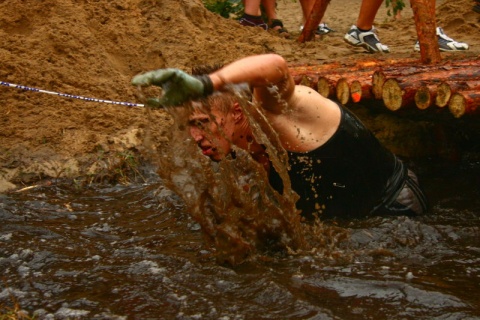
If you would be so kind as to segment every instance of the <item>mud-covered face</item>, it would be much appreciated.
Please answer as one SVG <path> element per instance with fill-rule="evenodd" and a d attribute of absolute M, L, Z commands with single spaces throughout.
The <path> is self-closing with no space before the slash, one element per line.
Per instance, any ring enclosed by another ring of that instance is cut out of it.
<path fill-rule="evenodd" d="M 201 149 L 203 154 L 218 162 L 231 152 L 231 135 L 233 131 L 234 124 L 230 115 L 214 108 L 208 113 L 200 108 L 194 106 L 194 110 L 190 116 L 188 121 L 190 133 L 197 144 Z"/>

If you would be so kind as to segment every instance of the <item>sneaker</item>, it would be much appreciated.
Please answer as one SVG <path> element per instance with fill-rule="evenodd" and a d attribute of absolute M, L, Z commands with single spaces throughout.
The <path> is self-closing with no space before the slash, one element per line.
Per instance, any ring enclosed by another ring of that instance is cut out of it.
<path fill-rule="evenodd" d="M 316 34 L 320 35 L 324 35 L 332 32 L 336 32 L 333 29 L 329 28 L 327 24 L 325 23 L 320 23 L 316 31 Z"/>
<path fill-rule="evenodd" d="M 461 51 L 468 50 L 470 46 L 466 43 L 456 41 L 447 36 L 444 32 L 442 28 L 438 27 L 437 26 L 436 33 L 438 37 L 438 43 L 440 51 Z M 416 51 L 420 51 L 420 47 L 418 39 L 415 44 L 414 49 Z"/>
<path fill-rule="evenodd" d="M 329 26 L 325 23 L 320 23 L 316 31 L 315 32 L 316 35 L 324 35 L 333 32 L 335 32 L 336 31 L 328 27 Z M 303 31 L 304 26 L 301 26 L 300 29 L 300 31 Z"/>
<path fill-rule="evenodd" d="M 345 34 L 344 38 L 345 42 L 354 46 L 360 46 L 365 48 L 369 52 L 374 53 L 379 52 L 386 53 L 390 52 L 389 47 L 381 43 L 375 32 L 374 26 L 369 31 L 361 32 L 354 24 L 349 31 Z"/>

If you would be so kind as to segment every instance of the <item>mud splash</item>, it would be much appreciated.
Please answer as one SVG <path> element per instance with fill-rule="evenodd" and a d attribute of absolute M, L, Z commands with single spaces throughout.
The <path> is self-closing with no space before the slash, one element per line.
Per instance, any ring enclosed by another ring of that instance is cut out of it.
<path fill-rule="evenodd" d="M 270 159 L 284 181 L 284 190 L 282 195 L 271 187 L 266 172 L 262 166 L 243 150 L 235 148 L 235 157 L 228 156 L 220 162 L 214 162 L 201 154 L 200 150 L 189 134 L 187 126 L 190 109 L 186 107 L 167 108 L 174 121 L 169 139 L 170 143 L 169 148 L 163 148 L 155 159 L 159 166 L 158 172 L 166 186 L 182 197 L 192 218 L 200 224 L 208 242 L 215 246 L 218 262 L 238 265 L 253 258 L 258 254 L 293 251 L 307 248 L 300 216 L 295 207 L 295 202 L 298 196 L 291 190 L 286 166 L 288 165 L 286 152 L 282 149 L 277 137 L 267 122 L 255 107 L 244 101 L 243 106 L 254 129 L 257 141 L 261 141 L 269 151 Z"/>

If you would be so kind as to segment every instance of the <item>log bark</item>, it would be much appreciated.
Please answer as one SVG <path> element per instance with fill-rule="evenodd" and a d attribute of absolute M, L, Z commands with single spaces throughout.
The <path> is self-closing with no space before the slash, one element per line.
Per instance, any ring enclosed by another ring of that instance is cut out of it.
<path fill-rule="evenodd" d="M 376 70 L 372 77 L 372 91 L 375 99 L 384 99 L 384 91 L 383 87 L 386 81 L 390 79 L 396 79 L 397 82 L 408 82 L 405 84 L 401 84 L 402 88 L 409 86 L 409 85 L 413 87 L 409 89 L 418 89 L 423 82 L 429 85 L 438 84 L 447 80 L 453 83 L 458 82 L 466 82 L 470 81 L 473 83 L 480 79 L 480 64 L 474 64 L 464 65 L 454 65 L 449 67 L 433 68 L 419 68 L 418 71 L 415 67 L 396 69 L 392 69 L 388 71 L 382 70 Z M 440 95 L 436 94 L 441 100 L 443 91 Z M 400 102 L 402 106 L 405 103 Z M 391 101 L 391 98 L 387 101 Z"/>
<path fill-rule="evenodd" d="M 474 60 L 467 63 L 460 63 L 452 62 L 448 65 L 424 66 L 415 67 L 417 66 L 387 67 L 375 70 L 372 76 L 373 85 L 381 85 L 383 79 L 396 78 L 405 78 L 423 80 L 436 79 L 460 81 L 460 80 L 479 79 L 480 77 L 480 60 Z"/>
<path fill-rule="evenodd" d="M 405 106 L 413 104 L 414 100 L 415 94 L 417 90 L 422 84 L 418 82 L 413 82 L 407 81 L 401 82 L 396 79 L 387 79 L 384 84 L 382 88 L 382 98 L 385 105 L 389 110 L 395 111 Z"/>
<path fill-rule="evenodd" d="M 441 60 L 440 52 L 436 32 L 436 23 L 435 4 L 435 0 L 410 0 L 415 22 L 417 35 L 420 46 L 421 63 L 426 64 L 438 64 Z"/>
<path fill-rule="evenodd" d="M 337 62 L 325 64 L 316 64 L 308 65 L 290 64 L 289 68 L 292 74 L 305 74 L 328 75 L 333 73 L 342 74 L 349 73 L 368 72 L 372 75 L 375 70 L 380 70 L 390 75 L 408 74 L 429 72 L 432 70 L 452 70 L 468 66 L 477 67 L 480 65 L 480 57 L 476 57 L 465 59 L 457 59 L 445 60 L 436 65 L 421 65 L 419 59 L 410 58 L 392 59 L 380 58 L 374 60 L 368 59 L 357 61 L 351 63 L 345 62 Z"/>
<path fill-rule="evenodd" d="M 298 42 L 303 43 L 306 41 L 310 41 L 314 38 L 315 32 L 324 15 L 330 0 L 316 0 L 304 26 L 303 30 L 298 39 Z"/>
<path fill-rule="evenodd" d="M 454 93 L 449 101 L 448 108 L 455 118 L 459 118 L 466 114 L 480 114 L 480 92 L 477 90 L 468 90 L 470 91 L 465 91 Z"/>
<path fill-rule="evenodd" d="M 336 84 L 336 96 L 339 102 L 343 104 L 347 104 L 350 100 L 356 103 L 358 103 L 361 99 L 372 98 L 371 88 L 372 88 L 371 81 L 372 83 L 371 72 L 367 71 L 368 72 L 360 72 L 352 74 L 347 74 L 343 77 L 338 80 Z"/>

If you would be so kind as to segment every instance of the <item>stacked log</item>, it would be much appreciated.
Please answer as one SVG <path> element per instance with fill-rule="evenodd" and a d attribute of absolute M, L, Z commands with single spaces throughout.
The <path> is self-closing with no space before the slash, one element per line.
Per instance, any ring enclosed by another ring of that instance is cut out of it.
<path fill-rule="evenodd" d="M 343 104 L 351 102 L 356 103 L 371 99 L 382 100 L 386 108 L 392 111 L 414 108 L 421 110 L 449 110 L 454 117 L 458 118 L 466 114 L 480 114 L 480 56 L 466 59 L 447 60 L 435 65 L 421 65 L 417 59 L 377 60 L 366 60 L 348 64 L 335 63 L 322 65 L 290 66 L 291 71 L 297 84 L 301 83 L 314 89 L 326 97 L 332 98 Z"/>

